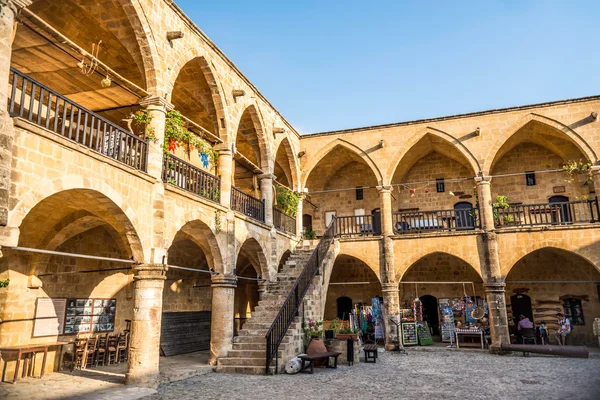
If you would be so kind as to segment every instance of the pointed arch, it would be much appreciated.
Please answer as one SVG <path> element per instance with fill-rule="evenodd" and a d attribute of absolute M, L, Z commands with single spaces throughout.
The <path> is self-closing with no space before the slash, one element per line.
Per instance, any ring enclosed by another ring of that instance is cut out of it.
<path fill-rule="evenodd" d="M 250 234 L 241 244 L 237 250 L 236 259 L 236 269 L 240 266 L 239 264 L 242 259 L 247 259 L 253 267 L 256 272 L 256 275 L 261 277 L 266 280 L 269 280 L 270 274 L 267 257 L 266 258 L 267 250 L 260 244 L 262 243 Z"/>
<path fill-rule="evenodd" d="M 427 139 L 428 137 L 433 138 L 444 147 L 450 150 L 444 155 L 457 161 L 462 164 L 473 172 L 473 176 L 477 175 L 482 170 L 479 162 L 468 148 L 459 140 L 450 134 L 442 130 L 429 126 L 427 126 L 411 137 L 407 142 L 396 154 L 392 159 L 397 161 L 390 166 L 385 177 L 387 183 L 391 183 L 394 176 L 399 166 L 406 160 L 406 156 L 411 153 L 420 142 Z M 435 151 L 435 145 L 430 143 L 430 147 Z M 412 165 L 408 165 L 406 169 L 407 172 Z"/>
<path fill-rule="evenodd" d="M 444 273 L 452 272 L 454 276 L 462 273 L 463 277 L 457 279 L 469 279 L 474 282 L 480 282 L 483 280 L 480 272 L 477 267 L 460 255 L 447 252 L 434 250 L 425 254 L 417 253 L 402 263 L 407 267 L 397 273 L 397 281 L 417 281 L 421 279 L 412 278 L 412 272 L 424 265 L 431 268 L 422 271 L 418 271 L 416 275 L 425 277 L 424 281 L 453 281 L 453 279 L 449 279 L 443 276 Z M 435 264 L 431 259 L 439 259 L 443 258 L 445 262 L 439 263 L 445 267 L 441 269 L 435 269 Z M 459 271 L 450 271 L 447 265 L 458 267 Z M 427 276 L 429 272 L 430 277 Z"/>
<path fill-rule="evenodd" d="M 494 163 L 504 155 L 501 151 L 518 132 L 527 125 L 531 123 L 538 123 L 548 128 L 550 134 L 552 134 L 573 144 L 581 153 L 586 158 L 596 165 L 598 161 L 597 155 L 588 143 L 575 131 L 566 125 L 554 119 L 539 114 L 529 113 L 514 123 L 502 133 L 488 152 L 483 164 L 483 169 L 485 176 L 491 173 Z M 549 143 L 545 146 L 541 143 L 544 147 L 554 147 L 549 149 L 560 153 L 560 146 L 551 146 Z"/>
<path fill-rule="evenodd" d="M 229 124 L 227 119 L 226 102 L 221 85 L 209 59 L 202 48 L 191 48 L 182 54 L 176 61 L 170 72 L 166 90 L 168 94 L 168 99 L 173 102 L 175 108 L 180 110 L 183 114 L 193 120 L 195 119 L 184 111 L 197 109 L 199 103 L 211 117 L 212 129 L 208 129 L 205 121 L 195 121 L 223 140 L 227 139 L 227 128 Z M 181 99 L 173 98 L 173 93 L 177 88 L 189 91 L 193 89 L 192 84 L 197 86 L 191 96 L 185 96 Z M 181 104 L 185 104 L 185 99 L 191 97 L 198 100 L 188 104 L 181 110 Z"/>
<path fill-rule="evenodd" d="M 371 170 L 376 178 L 377 182 L 381 185 L 383 177 L 378 166 L 364 150 L 346 140 L 339 138 L 337 138 L 326 145 L 312 158 L 310 163 L 302 170 L 302 188 L 306 186 L 308 179 L 316 166 L 336 148 L 339 147 L 343 148 L 354 154 L 364 162 Z"/>
<path fill-rule="evenodd" d="M 272 156 L 267 135 L 266 126 L 259 109 L 256 104 L 253 102 L 243 108 L 234 131 L 235 135 L 231 140 L 236 143 L 236 151 L 244 152 L 240 145 L 245 142 L 254 149 L 255 155 L 249 154 L 242 154 L 247 158 L 254 162 L 266 173 L 272 173 Z"/>
<path fill-rule="evenodd" d="M 281 165 L 280 166 L 287 175 L 286 166 L 289 170 L 290 177 L 288 177 L 289 187 L 295 190 L 299 190 L 298 186 L 299 184 L 299 163 L 292 145 L 287 136 L 285 136 L 280 141 L 275 148 L 274 171 L 275 175 L 277 176 L 279 181 L 281 181 L 280 177 L 277 175 L 278 171 L 277 165 L 280 160 L 280 156 L 285 157 L 286 164 L 287 165 Z"/>
<path fill-rule="evenodd" d="M 590 273 L 596 276 L 600 273 L 600 266 L 593 261 L 588 255 L 574 249 L 568 249 L 551 245 L 547 243 L 543 243 L 533 248 L 527 248 L 528 251 L 519 253 L 520 256 L 517 260 L 516 257 L 511 258 L 510 264 L 507 267 L 503 273 L 503 278 L 507 281 L 510 274 L 515 272 L 515 267 L 521 266 L 522 264 L 526 264 L 526 259 L 532 256 L 543 252 L 547 252 L 551 253 L 551 258 L 557 260 L 557 262 L 560 266 L 556 268 L 558 271 L 566 273 L 568 275 L 572 273 L 572 268 L 584 264 L 588 266 L 594 271 Z M 545 279 L 552 280 L 542 276 L 538 272 L 535 276 L 535 280 L 543 280 Z M 572 262 L 565 261 L 569 256 L 574 258 Z M 565 265 L 569 265 L 569 268 L 565 269 Z M 564 260 L 560 260 L 562 257 Z"/>

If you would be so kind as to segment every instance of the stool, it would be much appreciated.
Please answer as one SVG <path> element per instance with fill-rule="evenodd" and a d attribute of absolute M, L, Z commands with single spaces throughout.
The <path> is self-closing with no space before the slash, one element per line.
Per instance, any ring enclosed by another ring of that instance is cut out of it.
<path fill-rule="evenodd" d="M 363 346 L 363 350 L 365 354 L 365 363 L 376 363 L 378 350 L 376 344 L 369 344 Z"/>

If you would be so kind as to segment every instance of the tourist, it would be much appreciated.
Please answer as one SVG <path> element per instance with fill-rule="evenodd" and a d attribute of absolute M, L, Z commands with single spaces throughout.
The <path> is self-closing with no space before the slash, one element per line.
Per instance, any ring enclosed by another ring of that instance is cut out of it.
<path fill-rule="evenodd" d="M 548 344 L 548 338 L 549 332 L 545 321 L 541 321 L 540 325 L 538 328 L 538 330 L 542 345 Z"/>
<path fill-rule="evenodd" d="M 533 324 L 529 319 L 529 318 L 522 314 L 520 316 L 520 320 L 517 326 L 517 330 L 520 331 L 523 329 L 532 329 L 534 328 Z"/>
<path fill-rule="evenodd" d="M 558 321 L 559 327 L 558 331 L 554 335 L 559 345 L 565 345 L 566 341 L 566 336 L 571 333 L 571 324 L 568 318 L 565 317 L 563 313 L 558 313 L 556 314 Z"/>

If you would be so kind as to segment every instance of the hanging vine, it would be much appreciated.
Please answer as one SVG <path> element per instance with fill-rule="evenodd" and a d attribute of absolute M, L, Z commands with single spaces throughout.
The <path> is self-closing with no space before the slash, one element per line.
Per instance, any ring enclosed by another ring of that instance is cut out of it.
<path fill-rule="evenodd" d="M 10 280 L 8 279 L 4 280 L 0 280 L 0 288 L 6 287 L 9 286 Z"/>
<path fill-rule="evenodd" d="M 295 217 L 297 213 L 299 204 L 301 198 L 299 194 L 282 186 L 274 185 L 276 192 L 276 202 L 275 207 L 283 212 L 288 215 Z"/>
<path fill-rule="evenodd" d="M 581 161 L 568 160 L 562 167 L 563 171 L 567 172 L 570 178 L 569 178 L 568 182 L 573 182 L 578 175 L 583 175 L 585 179 L 583 186 L 586 186 L 592 183 L 593 179 L 592 174 L 592 164 L 589 160 L 585 161 Z"/>

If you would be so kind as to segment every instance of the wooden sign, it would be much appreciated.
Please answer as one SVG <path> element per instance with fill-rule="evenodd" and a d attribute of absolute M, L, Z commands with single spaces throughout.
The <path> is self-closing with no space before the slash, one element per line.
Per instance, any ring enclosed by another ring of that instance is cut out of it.
<path fill-rule="evenodd" d="M 66 299 L 37 298 L 37 300 L 34 320 L 33 337 L 56 336 L 62 334 L 65 318 Z"/>
<path fill-rule="evenodd" d="M 557 186 L 553 187 L 553 193 L 565 193 L 566 191 L 565 186 Z"/>
<path fill-rule="evenodd" d="M 166 356 L 181 354 L 210 349 L 211 311 L 197 311 L 195 312 L 171 312 L 162 314 L 160 347 L 161 355 Z"/>

